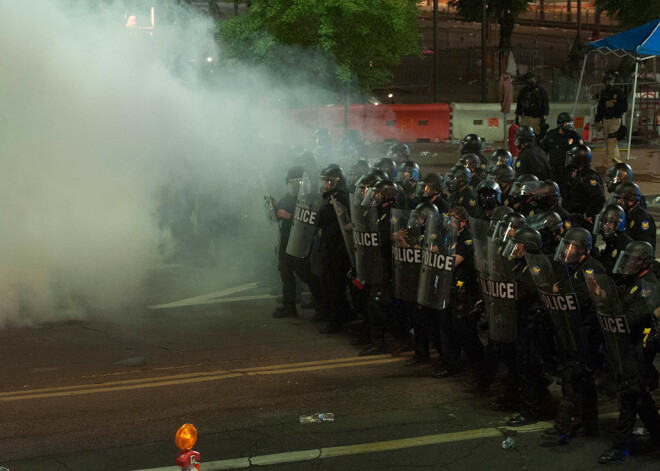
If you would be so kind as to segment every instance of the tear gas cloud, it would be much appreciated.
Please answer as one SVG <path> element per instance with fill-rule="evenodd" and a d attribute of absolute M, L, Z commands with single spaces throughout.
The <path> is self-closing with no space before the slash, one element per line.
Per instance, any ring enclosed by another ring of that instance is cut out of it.
<path fill-rule="evenodd" d="M 121 2 L 71 2 L 64 0 L 32 0 L 0 2 L 3 27 L 0 31 L 0 117 L 0 223 L 0 325 L 83 316 L 91 310 L 113 311 L 139 299 L 145 272 L 163 261 L 162 249 L 171 250 L 177 219 L 198 218 L 213 211 L 218 231 L 226 237 L 204 249 L 233 254 L 218 257 L 227 272 L 254 261 L 256 247 L 272 247 L 272 238 L 266 235 L 259 193 L 246 191 L 245 185 L 255 183 L 254 175 L 270 171 L 275 149 L 300 139 L 301 134 L 284 128 L 277 107 L 268 107 L 269 98 L 285 89 L 252 70 L 234 71 L 231 80 L 204 80 L 198 69 L 205 56 L 218 53 L 212 20 L 184 6 L 167 6 L 167 19 L 161 29 L 158 16 L 153 34 L 128 34 L 125 27 L 127 6 Z M 184 200 L 193 205 L 177 216 L 171 206 Z M 213 192 L 212 203 L 189 195 L 204 195 Z M 236 254 L 251 251 L 249 262 L 242 261 Z"/>

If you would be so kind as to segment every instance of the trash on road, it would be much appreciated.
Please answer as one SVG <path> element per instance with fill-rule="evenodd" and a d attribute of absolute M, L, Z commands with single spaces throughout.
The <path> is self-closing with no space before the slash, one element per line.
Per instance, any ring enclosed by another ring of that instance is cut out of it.
<path fill-rule="evenodd" d="M 300 416 L 299 420 L 301 424 L 316 423 L 320 423 L 326 421 L 334 421 L 334 413 L 316 413 L 312 415 L 304 415 Z"/>
<path fill-rule="evenodd" d="M 502 443 L 501 448 L 507 450 L 505 449 L 509 449 L 513 447 L 515 443 L 515 440 L 512 438 L 514 437 L 507 437 Z"/>

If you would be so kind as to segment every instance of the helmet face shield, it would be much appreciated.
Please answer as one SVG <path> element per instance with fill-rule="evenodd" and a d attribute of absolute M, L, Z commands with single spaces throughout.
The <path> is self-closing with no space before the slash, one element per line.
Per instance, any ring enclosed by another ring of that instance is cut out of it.
<path fill-rule="evenodd" d="M 446 184 L 448 191 L 453 192 L 457 190 L 458 188 L 458 180 L 454 174 L 452 173 L 447 173 L 445 178 Z"/>
<path fill-rule="evenodd" d="M 319 192 L 323 193 L 332 189 L 336 186 L 338 179 L 339 178 L 333 177 L 321 176 L 319 177 L 320 181 Z"/>
<path fill-rule="evenodd" d="M 291 194 L 294 195 L 298 195 L 299 192 L 302 185 L 302 178 L 295 178 L 287 180 L 287 185 Z"/>
<path fill-rule="evenodd" d="M 500 221 L 495 228 L 492 238 L 493 242 L 501 242 L 503 243 L 509 241 L 513 235 L 515 231 L 521 225 L 516 222 Z"/>
<path fill-rule="evenodd" d="M 372 187 L 367 190 L 364 198 L 361 203 L 362 206 L 370 207 L 374 207 L 378 206 L 382 203 L 383 199 L 383 193 Z"/>
<path fill-rule="evenodd" d="M 499 205 L 498 200 L 498 194 L 493 191 L 480 191 L 479 194 L 479 205 L 483 208 L 487 210 L 491 210 Z"/>
<path fill-rule="evenodd" d="M 555 253 L 554 260 L 566 263 L 577 263 L 585 254 L 585 249 L 584 245 L 578 242 L 570 240 L 562 239 L 559 244 Z"/>
<path fill-rule="evenodd" d="M 503 256 L 509 259 L 516 259 L 524 257 L 527 252 L 524 243 L 520 242 L 516 242 L 512 240 L 509 240 L 506 245 L 502 251 L 502 256 Z"/>
<path fill-rule="evenodd" d="M 630 275 L 639 273 L 643 268 L 643 259 L 639 255 L 635 253 L 631 253 L 624 250 L 619 255 L 615 264 L 613 271 L 614 274 Z"/>

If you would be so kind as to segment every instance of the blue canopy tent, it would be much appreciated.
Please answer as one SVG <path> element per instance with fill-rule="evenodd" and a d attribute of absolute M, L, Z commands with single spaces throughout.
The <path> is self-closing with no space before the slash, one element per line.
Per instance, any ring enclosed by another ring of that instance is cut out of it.
<path fill-rule="evenodd" d="M 629 56 L 633 58 L 636 64 L 635 68 L 632 103 L 631 107 L 627 159 L 630 160 L 631 145 L 637 83 L 639 64 L 644 61 L 656 56 L 660 56 L 660 18 L 651 22 L 633 29 L 596 41 L 589 43 L 584 59 L 573 111 L 574 115 L 576 109 L 586 65 L 588 53 L 594 51 L 604 54 L 614 54 L 620 57 Z"/>

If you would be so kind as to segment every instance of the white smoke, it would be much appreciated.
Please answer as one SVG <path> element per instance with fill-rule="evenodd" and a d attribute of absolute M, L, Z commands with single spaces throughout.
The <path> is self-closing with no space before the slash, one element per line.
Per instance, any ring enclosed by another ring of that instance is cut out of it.
<path fill-rule="evenodd" d="M 0 1 L 0 104 L 0 324 L 85 315 L 88 309 L 113 310 L 138 297 L 145 270 L 159 262 L 158 244 L 163 240 L 154 218 L 157 203 L 154 197 L 165 182 L 189 177 L 177 172 L 188 167 L 197 167 L 205 185 L 232 184 L 240 177 L 237 163 L 248 168 L 269 165 L 273 157 L 270 150 L 284 142 L 294 142 L 275 109 L 266 108 L 269 90 L 279 88 L 255 74 L 233 75 L 232 86 L 223 87 L 221 79 L 211 85 L 200 79 L 199 66 L 207 55 L 218 55 L 212 20 L 187 8 L 156 5 L 156 22 L 152 37 L 147 30 L 131 35 L 124 26 L 129 7 L 118 1 L 85 7 L 61 0 Z M 241 206 L 235 202 L 221 201 L 229 207 Z M 159 17 L 158 7 L 168 14 Z"/>

